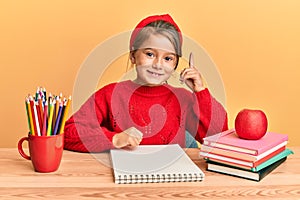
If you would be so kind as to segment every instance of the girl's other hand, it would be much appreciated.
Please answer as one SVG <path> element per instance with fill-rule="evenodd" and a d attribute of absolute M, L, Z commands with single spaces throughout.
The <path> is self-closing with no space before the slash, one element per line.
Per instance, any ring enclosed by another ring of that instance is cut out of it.
<path fill-rule="evenodd" d="M 139 145 L 142 140 L 143 134 L 138 130 L 134 127 L 132 127 L 124 131 L 113 136 L 112 142 L 113 144 L 116 148 L 131 147 L 135 147 Z"/>
<path fill-rule="evenodd" d="M 198 92 L 204 89 L 203 83 L 202 79 L 201 74 L 195 66 L 194 68 L 194 64 L 193 55 L 194 54 L 190 53 L 189 62 L 189 68 L 184 68 L 181 73 L 180 76 L 180 81 L 185 83 L 192 91 L 197 92 Z"/>

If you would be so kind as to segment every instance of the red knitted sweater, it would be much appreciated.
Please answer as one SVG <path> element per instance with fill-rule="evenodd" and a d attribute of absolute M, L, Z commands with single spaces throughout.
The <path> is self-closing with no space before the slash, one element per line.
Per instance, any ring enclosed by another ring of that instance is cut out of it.
<path fill-rule="evenodd" d="M 134 126 L 143 133 L 143 138 L 140 144 L 162 144 L 177 143 L 184 147 L 185 145 L 185 133 L 186 129 L 190 133 L 200 142 L 202 142 L 203 137 L 228 129 L 227 124 L 227 114 L 224 108 L 212 97 L 207 89 L 201 91 L 196 93 L 192 93 L 185 89 L 181 88 L 175 88 L 169 85 L 164 85 L 151 87 L 138 85 L 131 81 L 125 81 L 123 82 L 110 84 L 95 92 L 66 123 L 64 132 L 65 144 L 65 149 L 83 152 L 99 152 L 114 148 L 112 144 L 112 138 L 115 134 Z"/>

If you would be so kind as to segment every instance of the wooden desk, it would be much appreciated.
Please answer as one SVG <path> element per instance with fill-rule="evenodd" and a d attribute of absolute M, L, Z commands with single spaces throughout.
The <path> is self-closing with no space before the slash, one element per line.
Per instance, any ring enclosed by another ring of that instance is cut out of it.
<path fill-rule="evenodd" d="M 132 184 L 124 184 L 118 185 L 113 182 L 112 169 L 98 162 L 92 155 L 87 154 L 64 151 L 62 162 L 58 171 L 51 173 L 37 173 L 33 171 L 31 162 L 26 160 L 21 157 L 16 149 L 0 148 L 0 199 L 55 199 L 70 199 L 74 200 L 81 199 L 150 199 L 154 200 L 165 199 L 249 199 L 253 200 L 266 199 L 300 199 L 300 147 L 295 148 L 291 148 L 295 154 L 288 157 L 287 161 L 266 177 L 260 182 L 251 181 L 206 171 L 206 165 L 203 159 L 198 158 L 199 149 L 188 149 L 187 153 L 193 160 L 204 172 L 206 176 L 204 182 L 164 183 Z M 108 154 L 98 154 L 101 158 L 101 160 L 108 161 Z"/>

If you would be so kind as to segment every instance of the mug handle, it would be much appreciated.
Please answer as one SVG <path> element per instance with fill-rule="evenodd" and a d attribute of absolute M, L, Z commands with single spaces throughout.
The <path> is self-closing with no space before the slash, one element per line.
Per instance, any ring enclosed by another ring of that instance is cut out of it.
<path fill-rule="evenodd" d="M 25 139 L 28 143 L 28 137 L 24 137 L 20 139 L 18 143 L 18 150 L 21 156 L 26 159 L 29 160 L 31 160 L 31 157 L 26 154 L 23 149 L 22 145 Z"/>

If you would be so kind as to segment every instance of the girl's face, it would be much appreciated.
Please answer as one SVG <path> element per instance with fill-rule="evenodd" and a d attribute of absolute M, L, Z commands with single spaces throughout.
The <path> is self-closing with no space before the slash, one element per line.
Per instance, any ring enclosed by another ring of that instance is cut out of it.
<path fill-rule="evenodd" d="M 147 40 L 143 42 L 139 49 L 132 53 L 131 52 L 130 58 L 132 63 L 136 64 L 137 78 L 135 81 L 137 83 L 143 85 L 151 86 L 160 85 L 166 82 L 169 78 L 173 72 L 177 62 L 177 59 L 174 46 L 172 44 L 166 37 L 162 35 L 157 34 L 155 35 L 151 35 Z"/>

